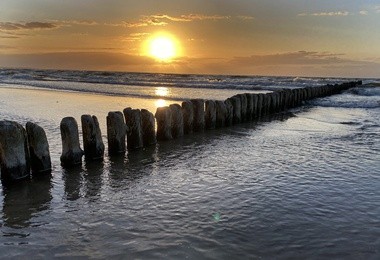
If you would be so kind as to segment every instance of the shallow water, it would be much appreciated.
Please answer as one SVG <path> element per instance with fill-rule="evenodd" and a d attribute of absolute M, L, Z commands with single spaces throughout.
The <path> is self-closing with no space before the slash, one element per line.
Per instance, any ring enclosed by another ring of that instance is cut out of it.
<path fill-rule="evenodd" d="M 358 259 L 379 259 L 380 253 L 380 116 L 378 95 L 365 95 L 350 91 L 343 94 L 309 102 L 300 108 L 252 123 L 190 136 L 175 141 L 161 143 L 155 147 L 113 158 L 106 157 L 104 162 L 84 164 L 77 169 L 65 170 L 59 166 L 60 142 L 57 126 L 52 117 L 40 122 L 46 126 L 54 166 L 52 178 L 36 179 L 16 187 L 0 188 L 0 258 L 79 257 L 89 258 L 210 259 L 242 258 L 319 259 L 323 258 Z M 22 106 L 14 105 L 12 112 L 4 112 L 8 101 L 0 103 L 1 116 L 22 123 L 33 118 L 33 112 L 22 111 Z M 67 112 L 74 112 L 78 104 L 66 106 Z M 100 101 L 99 108 L 105 105 Z"/>

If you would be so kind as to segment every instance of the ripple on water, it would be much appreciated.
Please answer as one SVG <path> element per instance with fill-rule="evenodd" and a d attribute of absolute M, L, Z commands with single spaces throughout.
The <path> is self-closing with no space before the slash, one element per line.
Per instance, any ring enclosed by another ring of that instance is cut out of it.
<path fill-rule="evenodd" d="M 380 177 L 379 166 L 380 158 L 379 115 L 371 110 L 322 107 L 299 110 L 296 117 L 255 124 L 242 125 L 221 131 L 217 130 L 176 141 L 163 143 L 154 148 L 121 157 L 106 158 L 103 163 L 93 164 L 84 163 L 82 167 L 63 171 L 59 165 L 60 145 L 56 139 L 51 146 L 55 166 L 50 181 L 33 181 L 12 191 L 1 188 L 0 201 L 0 257 L 24 257 L 28 255 L 45 257 L 140 258 L 289 258 L 375 258 L 380 255 L 380 195 L 379 191 Z M 340 122 L 355 122 L 346 125 Z M 48 131 L 57 131 L 53 126 Z"/>

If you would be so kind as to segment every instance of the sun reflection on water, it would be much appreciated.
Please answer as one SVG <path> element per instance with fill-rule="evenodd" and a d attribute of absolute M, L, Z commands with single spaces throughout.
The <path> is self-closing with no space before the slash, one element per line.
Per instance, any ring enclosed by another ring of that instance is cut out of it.
<path fill-rule="evenodd" d="M 170 92 L 169 88 L 165 87 L 156 87 L 155 89 L 155 93 L 156 95 L 161 97 L 165 97 L 169 96 Z"/>
<path fill-rule="evenodd" d="M 155 101 L 156 108 L 161 107 L 167 106 L 167 101 L 163 99 L 159 99 Z"/>

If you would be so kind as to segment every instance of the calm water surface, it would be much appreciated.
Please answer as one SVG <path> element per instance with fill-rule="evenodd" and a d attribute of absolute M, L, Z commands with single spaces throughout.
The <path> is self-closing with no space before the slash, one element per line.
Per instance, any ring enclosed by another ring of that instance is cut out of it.
<path fill-rule="evenodd" d="M 161 143 L 156 147 L 118 157 L 106 157 L 104 162 L 85 164 L 78 168 L 66 170 L 59 167 L 60 139 L 50 137 L 59 134 L 54 126 L 47 128 L 54 167 L 51 178 L 35 179 L 18 187 L 0 188 L 0 258 L 37 258 L 44 257 L 82 258 L 206 259 L 250 258 L 277 259 L 380 259 L 380 96 L 348 92 L 342 95 L 316 100 L 298 109 L 253 123 L 196 135 L 172 142 Z"/>

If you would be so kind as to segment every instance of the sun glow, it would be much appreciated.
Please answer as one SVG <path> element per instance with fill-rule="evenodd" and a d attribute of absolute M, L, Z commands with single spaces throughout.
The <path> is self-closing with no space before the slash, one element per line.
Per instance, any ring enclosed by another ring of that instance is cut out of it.
<path fill-rule="evenodd" d="M 155 101 L 155 105 L 157 108 L 167 106 L 167 101 L 163 99 L 159 99 Z"/>
<path fill-rule="evenodd" d="M 156 59 L 157 60 L 164 62 L 168 62 L 179 55 L 180 50 L 180 46 L 177 40 L 172 36 L 168 34 L 156 34 L 148 40 L 146 44 L 145 51 L 147 55 L 152 57 Z"/>

